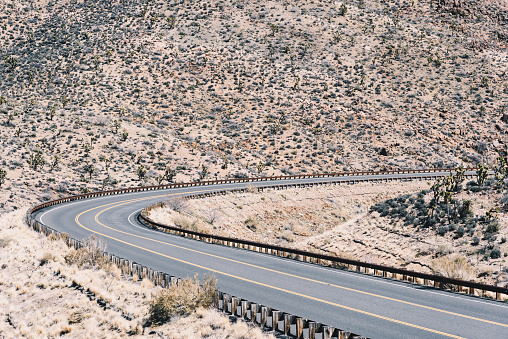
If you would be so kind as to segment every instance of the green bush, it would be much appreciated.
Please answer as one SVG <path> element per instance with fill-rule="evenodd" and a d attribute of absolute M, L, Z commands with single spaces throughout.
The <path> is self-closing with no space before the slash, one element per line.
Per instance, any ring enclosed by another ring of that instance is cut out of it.
<path fill-rule="evenodd" d="M 201 286 L 196 274 L 193 279 L 189 278 L 182 280 L 177 284 L 173 285 L 166 289 L 162 290 L 150 301 L 149 310 L 149 316 L 148 323 L 158 325 L 168 322 L 175 316 L 185 316 L 191 314 L 199 307 L 208 307 L 212 306 L 216 299 L 217 283 L 216 277 L 212 275 L 205 275 Z"/>
<path fill-rule="evenodd" d="M 456 233 L 457 237 L 462 237 L 464 235 L 465 231 L 463 226 L 459 226 L 457 230 L 456 229 Z"/>
<path fill-rule="evenodd" d="M 499 249 L 493 249 L 490 253 L 490 258 L 495 259 L 497 259 L 501 257 L 501 253 Z"/>
<path fill-rule="evenodd" d="M 496 219 L 496 221 L 491 222 L 487 227 L 485 231 L 487 233 L 495 234 L 496 233 L 499 231 L 499 223 Z"/>

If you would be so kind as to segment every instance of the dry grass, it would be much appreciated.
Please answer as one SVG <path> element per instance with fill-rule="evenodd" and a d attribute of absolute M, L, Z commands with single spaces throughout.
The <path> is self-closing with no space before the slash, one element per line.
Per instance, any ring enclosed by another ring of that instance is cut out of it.
<path fill-rule="evenodd" d="M 228 318 L 214 310 L 199 308 L 188 316 L 176 317 L 162 326 L 143 327 L 149 317 L 150 301 L 156 296 L 164 293 L 160 287 L 154 287 L 150 281 L 144 280 L 136 282 L 127 277 L 121 276 L 120 271 L 114 266 L 105 267 L 100 261 L 93 263 L 83 259 L 85 252 L 79 254 L 69 248 L 60 237 L 46 237 L 27 228 L 23 221 L 25 209 L 0 215 L 0 239 L 8 239 L 0 249 L 0 333 L 3 338 L 50 338 L 64 335 L 71 338 L 160 338 L 159 333 L 165 337 L 192 338 L 210 337 L 223 338 L 264 338 L 263 333 L 258 329 L 252 329 L 242 322 L 230 324 Z M 99 241 L 89 238 L 85 250 L 93 252 L 101 247 Z M 200 289 L 194 290 L 205 305 L 209 305 L 210 293 L 204 296 Z M 72 266 L 65 261 L 72 257 L 77 259 Z M 181 306 L 186 307 L 184 303 L 187 299 L 183 298 Z M 194 309 L 196 300 L 190 300 Z M 212 291 L 214 287 L 208 287 L 205 291 Z M 101 306 L 98 302 L 105 303 L 106 307 Z"/>
<path fill-rule="evenodd" d="M 76 250 L 72 249 L 66 254 L 65 259 L 66 263 L 70 265 L 76 265 L 81 268 L 91 268 L 95 267 L 103 269 L 107 271 L 111 270 L 112 266 L 108 258 L 103 255 L 103 252 L 106 252 L 107 247 L 105 242 L 102 238 L 98 238 L 94 235 L 91 235 L 90 237 L 83 240 L 82 243 L 82 247 Z"/>
<path fill-rule="evenodd" d="M 205 276 L 202 285 L 196 275 L 194 279 L 188 278 L 181 280 L 178 284 L 166 289 L 162 290 L 156 294 L 150 302 L 149 315 L 148 322 L 158 325 L 168 322 L 175 316 L 187 316 L 194 312 L 197 308 L 202 307 L 206 308 L 212 306 L 216 298 L 217 286 L 217 279 L 213 276 Z"/>
<path fill-rule="evenodd" d="M 476 277 L 476 273 L 474 267 L 469 263 L 465 257 L 456 255 L 450 255 L 448 256 L 444 256 L 433 260 L 431 267 L 434 274 L 442 276 L 449 278 L 457 279 L 469 281 Z"/>

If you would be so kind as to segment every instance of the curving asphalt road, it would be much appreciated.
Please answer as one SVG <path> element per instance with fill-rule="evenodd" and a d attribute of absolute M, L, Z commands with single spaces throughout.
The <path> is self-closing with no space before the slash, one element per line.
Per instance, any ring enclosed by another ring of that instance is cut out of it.
<path fill-rule="evenodd" d="M 220 290 L 283 311 L 372 338 L 508 338 L 508 304 L 501 302 L 436 290 L 430 288 L 358 273 L 334 269 L 254 252 L 207 243 L 150 230 L 140 225 L 135 216 L 142 208 L 173 196 L 245 187 L 248 183 L 238 183 L 131 193 L 76 201 L 50 207 L 36 212 L 35 219 L 57 230 L 68 233 L 76 239 L 82 239 L 94 233 L 107 241 L 107 251 L 169 274 L 180 277 L 212 273 L 217 276 Z M 285 180 L 284 183 L 323 182 L 348 179 L 348 177 L 293 180 Z M 407 177 L 411 174 L 354 176 L 356 179 Z M 281 181 L 250 183 L 265 186 L 280 184 Z M 422 173 L 421 176 L 448 175 L 444 173 Z"/>

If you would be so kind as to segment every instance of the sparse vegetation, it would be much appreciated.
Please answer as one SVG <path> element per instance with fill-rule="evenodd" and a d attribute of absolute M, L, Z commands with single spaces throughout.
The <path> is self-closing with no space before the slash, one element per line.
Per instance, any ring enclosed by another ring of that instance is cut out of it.
<path fill-rule="evenodd" d="M 175 316 L 186 316 L 194 312 L 199 307 L 210 307 L 215 302 L 217 287 L 217 280 L 213 275 L 205 276 L 201 284 L 196 274 L 195 279 L 189 278 L 181 280 L 178 284 L 163 290 L 156 294 L 150 302 L 149 315 L 148 322 L 158 325 L 168 322 Z"/>
<path fill-rule="evenodd" d="M 437 183 L 420 194 L 378 199 L 371 215 L 381 215 L 377 231 L 398 234 L 421 243 L 433 238 L 470 251 L 465 254 L 480 266 L 498 262 L 508 254 L 504 244 L 508 198 L 497 198 L 507 186 L 506 144 L 508 83 L 506 73 L 506 3 L 470 0 L 405 2 L 360 0 L 341 4 L 316 0 L 291 3 L 258 1 L 209 3 L 200 1 L 180 3 L 157 1 L 95 1 L 91 7 L 87 2 L 0 1 L 0 213 L 9 213 L 44 200 L 105 189 L 179 182 L 303 173 L 440 167 L 479 166 L 477 178 L 463 186 L 461 176 Z M 249 234 L 299 246 L 305 237 L 315 237 L 358 217 L 355 213 L 324 206 L 322 211 L 330 211 L 326 219 L 309 206 L 300 216 L 293 210 L 274 209 L 258 215 L 240 204 L 237 236 Z M 428 270 L 430 253 L 415 260 L 411 246 L 394 254 L 380 254 L 381 242 L 371 241 L 377 260 Z M 310 249 L 339 253 L 339 244 L 360 260 L 368 251 L 344 230 L 329 244 L 308 240 Z M 223 232 L 227 216 L 218 220 L 212 215 L 186 215 L 181 224 L 212 232 Z M 64 324 L 57 319 L 50 336 L 73 333 L 76 324 L 87 323 L 87 313 L 83 309 Z M 313 224 L 280 225 L 285 218 L 320 221 Z M 177 216 L 189 210 L 182 202 L 168 203 Z M 94 266 L 75 253 L 68 259 L 82 267 Z M 112 326 L 126 332 L 137 332 L 116 319 Z M 347 201 L 352 211 L 366 212 L 353 201 Z M 367 238 L 372 230 L 360 221 L 363 234 Z M 495 178 L 487 177 L 487 166 L 496 172 Z M 277 226 L 268 234 L 264 226 L 271 223 Z M 252 214 L 260 224 L 245 223 Z M 42 270 L 57 264 L 49 258 Z M 481 279 L 495 279 L 491 272 Z M 16 242 L 6 242 L 6 250 Z M 502 273 L 495 278 L 502 284 Z M 426 247 L 422 252 L 435 253 Z"/>
<path fill-rule="evenodd" d="M 92 268 L 94 267 L 107 270 L 111 270 L 111 264 L 108 258 L 103 255 L 104 252 L 106 252 L 106 244 L 103 240 L 92 235 L 88 238 L 84 239 L 80 248 L 76 250 L 72 250 L 65 256 L 65 260 L 67 264 L 72 265 L 76 265 L 81 268 Z"/>
<path fill-rule="evenodd" d="M 444 256 L 434 260 L 432 263 L 432 270 L 434 274 L 443 276 L 449 278 L 464 280 L 469 281 L 476 277 L 475 270 L 470 263 L 468 263 L 466 258 L 461 256 L 455 255 Z"/>

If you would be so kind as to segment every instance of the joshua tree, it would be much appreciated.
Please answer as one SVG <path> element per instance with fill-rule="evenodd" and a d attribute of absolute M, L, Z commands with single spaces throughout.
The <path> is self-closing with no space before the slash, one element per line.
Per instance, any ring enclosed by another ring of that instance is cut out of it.
<path fill-rule="evenodd" d="M 122 133 L 121 139 L 123 140 L 121 141 L 126 141 L 128 137 L 129 134 L 125 129 Z"/>
<path fill-rule="evenodd" d="M 104 162 L 105 168 L 107 173 L 108 173 L 110 165 L 111 165 L 113 159 L 105 157 L 104 155 L 100 155 L 99 157 L 99 161 Z"/>
<path fill-rule="evenodd" d="M 47 109 L 49 110 L 48 114 L 49 120 L 50 118 L 51 122 L 56 114 L 56 106 L 51 106 Z"/>
<path fill-rule="evenodd" d="M 344 16 L 347 12 L 347 8 L 345 4 L 342 4 L 340 7 L 339 12 L 341 16 Z"/>
<path fill-rule="evenodd" d="M 29 167 L 35 170 L 36 170 L 41 166 L 43 166 L 46 162 L 43 158 L 41 150 L 34 150 L 30 155 L 28 160 L 27 160 Z"/>
<path fill-rule="evenodd" d="M 60 157 L 58 155 L 54 155 L 54 156 L 51 163 L 50 164 L 50 170 L 53 171 L 55 169 L 57 169 L 60 162 Z"/>
<path fill-rule="evenodd" d="M 10 72 L 12 72 L 18 65 L 18 60 L 11 56 L 5 60 L 5 62 L 8 66 Z"/>
<path fill-rule="evenodd" d="M 260 173 L 264 170 L 265 166 L 260 160 L 259 162 L 256 166 L 258 173 Z"/>
<path fill-rule="evenodd" d="M 201 171 L 199 173 L 199 179 L 202 180 L 206 178 L 206 177 L 210 172 L 207 166 L 203 165 L 201 165 Z"/>
<path fill-rule="evenodd" d="M 139 165 L 136 172 L 140 181 L 144 179 L 146 177 L 147 169 L 143 166 L 145 165 Z"/>
<path fill-rule="evenodd" d="M 160 174 L 156 176 L 155 179 L 158 185 L 161 185 L 164 179 L 164 176 Z"/>
<path fill-rule="evenodd" d="M 221 167 L 221 169 L 227 169 L 229 165 L 229 160 L 228 158 L 224 158 L 224 162 Z"/>
<path fill-rule="evenodd" d="M 163 179 L 170 183 L 172 182 L 176 174 L 175 170 L 173 170 L 168 166 L 166 166 L 165 171 L 163 175 Z"/>
<path fill-rule="evenodd" d="M 170 16 L 166 19 L 168 23 L 170 29 L 173 29 L 175 27 L 176 23 L 176 18 L 174 16 Z"/>
<path fill-rule="evenodd" d="M 83 148 L 85 152 L 85 156 L 87 156 L 88 157 L 90 153 L 93 148 L 90 143 L 85 143 L 83 146 Z"/>
<path fill-rule="evenodd" d="M 477 182 L 479 186 L 483 185 L 483 184 L 486 179 L 488 175 L 488 168 L 486 165 L 482 164 L 481 163 L 476 171 L 477 177 Z"/>
<path fill-rule="evenodd" d="M 121 124 L 119 120 L 114 120 L 113 129 L 114 127 L 114 133 L 117 134 L 118 134 L 118 131 L 121 126 Z"/>
<path fill-rule="evenodd" d="M 96 172 L 96 169 L 92 163 L 86 163 L 84 167 L 84 171 L 89 174 L 89 178 L 90 180 L 92 179 L 92 175 Z"/>
<path fill-rule="evenodd" d="M 508 176 L 508 163 L 506 159 L 502 157 L 497 157 L 497 165 L 494 167 L 495 177 L 498 182 L 501 182 L 505 180 Z"/>
<path fill-rule="evenodd" d="M 278 30 L 279 28 L 279 26 L 275 24 L 271 24 L 269 25 L 272 32 L 272 35 L 273 37 Z"/>

